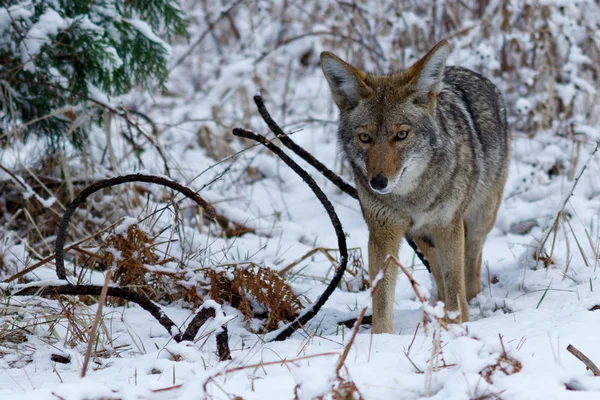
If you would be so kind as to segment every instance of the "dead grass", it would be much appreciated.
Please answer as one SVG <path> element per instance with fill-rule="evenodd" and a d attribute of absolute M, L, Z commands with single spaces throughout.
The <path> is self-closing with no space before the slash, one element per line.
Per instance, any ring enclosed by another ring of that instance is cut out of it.
<path fill-rule="evenodd" d="M 4 321 L 0 326 L 0 355 L 10 367 L 21 368 L 33 361 L 39 346 L 54 347 L 59 342 L 66 347 L 79 349 L 83 351 L 84 345 L 91 341 L 94 345 L 92 355 L 96 365 L 102 364 L 101 358 L 118 357 L 121 353 L 132 350 L 129 345 L 114 345 L 112 332 L 109 324 L 107 324 L 102 316 L 99 321 L 97 334 L 92 338 L 89 333 L 89 328 L 96 312 L 77 297 L 65 296 L 58 300 L 48 300 L 36 298 L 0 298 L 0 317 Z"/>
<path fill-rule="evenodd" d="M 363 258 L 361 248 L 357 247 L 348 249 L 348 253 L 349 261 L 343 278 L 339 285 L 340 289 L 350 292 L 359 292 L 370 288 L 370 282 Z M 278 272 L 282 277 L 287 276 L 291 282 L 298 277 L 303 277 L 308 279 L 327 280 L 329 272 L 326 275 L 325 279 L 308 275 L 302 272 L 306 267 L 296 268 L 305 261 L 310 259 L 311 262 L 316 261 L 315 256 L 319 254 L 323 255 L 331 265 L 330 271 L 335 270 L 339 267 L 339 263 L 338 258 L 339 250 L 321 247 L 310 250 L 298 259 L 287 265 Z"/>

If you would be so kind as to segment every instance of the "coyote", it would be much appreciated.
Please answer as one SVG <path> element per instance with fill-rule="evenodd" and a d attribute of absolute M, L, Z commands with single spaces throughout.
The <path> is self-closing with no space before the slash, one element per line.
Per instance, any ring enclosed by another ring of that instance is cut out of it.
<path fill-rule="evenodd" d="M 321 65 L 340 113 L 338 136 L 341 150 L 353 169 L 362 212 L 369 230 L 368 254 L 370 279 L 374 279 L 382 269 L 388 255 L 397 256 L 402 236 L 413 239 L 430 263 L 440 300 L 444 301 L 447 311 L 446 318 L 451 322 L 469 321 L 468 301 L 480 291 L 482 248 L 486 236 L 493 228 L 507 175 L 510 152 L 510 137 L 507 127 L 505 105 L 501 93 L 488 79 L 468 69 L 452 66 L 445 67 L 450 45 L 444 39 L 407 70 L 391 75 L 372 75 L 355 68 L 328 51 L 321 54 Z M 393 329 L 393 306 L 398 268 L 390 263 L 373 297 L 373 317 L 372 332 L 377 333 L 391 333 Z"/>

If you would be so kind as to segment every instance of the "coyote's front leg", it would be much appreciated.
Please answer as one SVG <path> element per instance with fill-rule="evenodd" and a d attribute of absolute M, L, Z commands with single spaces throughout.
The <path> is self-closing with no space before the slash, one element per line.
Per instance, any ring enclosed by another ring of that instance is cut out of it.
<path fill-rule="evenodd" d="M 378 220 L 369 225 L 369 240 L 368 249 L 369 271 L 371 282 L 374 283 L 375 278 L 384 266 L 385 262 L 389 255 L 397 256 L 401 239 L 405 231 L 400 228 L 382 225 Z M 398 268 L 396 264 L 392 262 L 387 268 L 381 281 L 377 282 L 377 287 L 373 294 L 373 300 L 372 333 L 392 333 L 393 329 L 393 317 L 394 299 L 396 280 L 398 272 Z"/>
<path fill-rule="evenodd" d="M 437 269 L 437 274 L 443 282 L 443 296 L 449 321 L 457 323 L 462 322 L 467 322 L 469 319 L 469 310 L 466 295 L 466 291 L 464 273 L 464 262 L 465 258 L 464 251 L 464 223 L 461 219 L 445 227 L 433 230 L 433 240 L 435 244 L 436 261 L 431 267 Z"/>

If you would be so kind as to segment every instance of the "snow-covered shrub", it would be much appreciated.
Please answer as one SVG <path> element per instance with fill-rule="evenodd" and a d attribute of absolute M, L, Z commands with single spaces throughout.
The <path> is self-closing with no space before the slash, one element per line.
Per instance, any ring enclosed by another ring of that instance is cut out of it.
<path fill-rule="evenodd" d="M 169 40 L 175 35 L 186 35 L 186 26 L 184 16 L 176 0 L 136 1 L 114 0 L 61 0 L 57 1 L 25 0 L 9 0 L 3 2 L 0 8 L 0 137 L 10 144 L 19 133 L 47 136 L 50 142 L 55 143 L 66 137 L 77 143 L 89 134 L 90 123 L 101 123 L 99 110 L 108 103 L 107 96 L 120 95 L 138 85 L 145 89 L 155 82 L 161 87 L 169 75 L 165 64 L 171 48 L 157 35 L 162 33 Z"/>

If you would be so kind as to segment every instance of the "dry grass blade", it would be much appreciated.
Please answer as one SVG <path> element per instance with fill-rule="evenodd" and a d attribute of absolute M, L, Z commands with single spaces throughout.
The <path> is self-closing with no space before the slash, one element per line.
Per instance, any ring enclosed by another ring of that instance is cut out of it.
<path fill-rule="evenodd" d="M 395 256 L 389 255 L 388 259 L 386 260 L 386 264 L 393 263 L 397 265 L 407 277 L 416 296 L 419 301 L 424 305 L 427 303 L 427 299 L 422 295 L 418 288 L 418 282 L 414 279 L 412 275 L 399 261 Z M 428 322 L 428 316 L 431 316 L 439 325 L 443 330 L 448 330 L 448 326 L 446 321 L 442 318 L 438 318 L 437 316 L 428 314 L 424 306 L 423 313 L 423 327 L 427 332 Z"/>
<path fill-rule="evenodd" d="M 586 267 L 590 267 L 590 264 L 586 255 L 575 233 L 571 223 L 569 219 L 565 217 L 564 219 L 565 219 L 574 238 L 581 256 L 586 266 Z M 594 248 L 592 245 L 592 249 Z M 587 234 L 587 229 L 586 232 Z"/>
<path fill-rule="evenodd" d="M 268 362 L 263 362 L 252 364 L 229 368 L 223 371 L 218 372 L 207 379 L 203 385 L 204 393 L 207 393 L 207 386 L 212 382 L 214 382 L 217 377 L 244 370 L 252 369 L 255 370 L 259 368 L 263 368 L 267 366 L 276 365 L 284 365 L 296 362 L 319 357 L 338 355 L 338 353 L 334 352 L 325 352 L 327 353 L 322 353 L 281 360 Z M 172 388 L 179 387 L 180 386 L 175 386 Z"/>
<path fill-rule="evenodd" d="M 583 174 L 586 170 L 600 148 L 600 140 L 598 140 L 595 147 L 588 158 L 574 182 L 568 194 L 564 200 L 562 204 L 560 209 L 559 209 L 552 225 L 552 228 L 547 231 L 540 242 L 537 249 L 538 253 L 539 253 L 545 244 L 551 233 L 551 232 L 555 230 L 558 225 L 560 217 L 568 203 L 576 188 Z"/>
<path fill-rule="evenodd" d="M 82 378 L 86 376 L 87 371 L 90 358 L 91 358 L 91 353 L 96 339 L 96 335 L 99 323 L 102 316 L 102 312 L 103 306 L 106 300 L 110 278 L 111 274 L 109 269 L 105 276 L 104 284 L 101 291 L 96 314 L 88 336 L 88 343 L 82 367 L 81 376 Z"/>
<path fill-rule="evenodd" d="M 348 355 L 351 347 L 355 339 L 359 329 L 368 307 L 364 307 L 359 315 L 357 319 L 353 330 L 352 335 L 349 341 L 344 348 L 344 350 L 339 359 L 336 368 L 336 373 L 338 377 Z"/>
<path fill-rule="evenodd" d="M 370 285 L 368 278 L 368 273 L 365 268 L 361 248 L 356 247 L 348 249 L 349 255 L 349 262 L 345 272 L 349 277 L 345 275 L 341 288 L 351 292 L 357 292 L 368 289 Z M 331 266 L 336 270 L 339 266 L 339 262 L 333 253 L 338 252 L 338 249 L 334 249 L 319 247 L 310 250 L 302 256 L 277 272 L 282 276 L 284 276 L 301 263 L 319 252 L 330 262 Z M 289 279 L 293 280 L 296 276 L 308 276 L 297 273 L 293 273 Z M 329 271 L 325 277 L 329 276 Z M 318 279 L 316 276 L 312 278 Z"/>
<path fill-rule="evenodd" d="M 8 278 L 3 281 L 7 283 L 18 279 L 53 260 L 57 254 L 53 254 L 49 256 L 22 270 Z M 111 229 L 121 223 L 123 219 L 119 219 L 118 221 L 100 230 L 95 232 L 87 237 L 76 242 L 64 248 L 66 252 L 96 237 L 100 234 L 105 232 Z"/>

